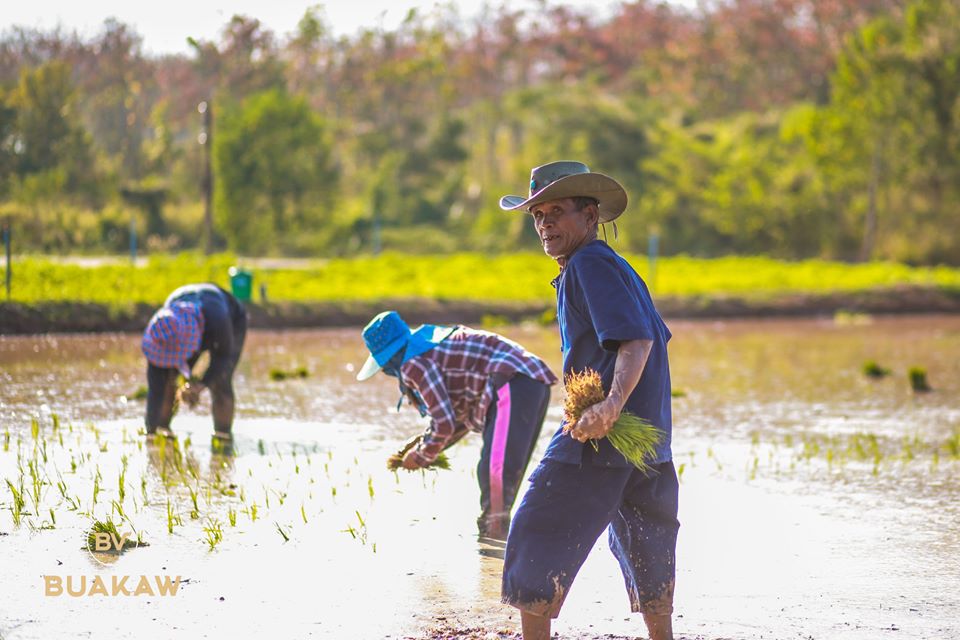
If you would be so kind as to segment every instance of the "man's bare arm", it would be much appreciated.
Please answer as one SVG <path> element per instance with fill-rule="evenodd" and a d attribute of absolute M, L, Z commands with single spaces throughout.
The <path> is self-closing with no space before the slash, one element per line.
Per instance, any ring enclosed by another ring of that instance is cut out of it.
<path fill-rule="evenodd" d="M 636 387 L 641 377 L 653 345 L 653 340 L 633 340 L 621 343 L 618 349 L 611 389 L 605 399 L 586 410 L 570 432 L 572 438 L 582 441 L 605 437 L 619 416 L 630 395 Z"/>

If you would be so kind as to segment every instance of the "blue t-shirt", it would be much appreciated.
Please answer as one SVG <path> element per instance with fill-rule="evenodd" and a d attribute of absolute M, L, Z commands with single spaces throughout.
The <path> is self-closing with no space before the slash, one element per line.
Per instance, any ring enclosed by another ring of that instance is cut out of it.
<path fill-rule="evenodd" d="M 624 408 L 656 426 L 666 434 L 651 465 L 671 460 L 671 385 L 666 344 L 672 335 L 655 308 L 646 284 L 628 263 L 604 242 L 595 240 L 574 253 L 554 283 L 557 289 L 558 315 L 562 343 L 564 375 L 590 367 L 600 373 L 605 391 L 610 392 L 620 342 L 640 339 L 653 341 L 651 351 L 638 385 L 630 395 Z M 599 451 L 594 451 L 592 444 L 578 442 L 562 431 L 562 425 L 553 438 L 544 457 L 562 462 L 625 468 L 631 464 L 604 438 L 598 441 Z"/>

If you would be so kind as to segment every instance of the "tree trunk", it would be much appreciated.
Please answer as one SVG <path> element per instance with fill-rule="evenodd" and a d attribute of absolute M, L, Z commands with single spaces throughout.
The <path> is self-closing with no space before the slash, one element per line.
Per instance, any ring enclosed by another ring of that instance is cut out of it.
<path fill-rule="evenodd" d="M 876 144 L 872 155 L 870 178 L 868 188 L 868 206 L 865 217 L 863 238 L 859 257 L 859 261 L 866 262 L 872 258 L 875 244 L 877 223 L 877 197 L 880 169 L 880 163 L 879 144 Z"/>

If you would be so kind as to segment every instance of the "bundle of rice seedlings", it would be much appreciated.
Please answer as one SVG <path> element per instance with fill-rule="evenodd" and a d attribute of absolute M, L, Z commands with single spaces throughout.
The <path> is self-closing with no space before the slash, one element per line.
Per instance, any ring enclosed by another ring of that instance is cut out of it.
<path fill-rule="evenodd" d="M 402 467 L 402 462 L 407 453 L 412 449 L 418 446 L 421 440 L 421 435 L 407 441 L 403 447 L 397 452 L 389 457 L 387 463 L 388 470 L 396 470 Z M 449 470 L 450 466 L 449 460 L 445 453 L 441 452 L 432 463 L 429 464 L 427 468 L 431 468 Z"/>
<path fill-rule="evenodd" d="M 199 379 L 191 379 L 182 382 L 178 387 L 175 397 L 174 415 L 181 404 L 194 409 L 199 403 L 199 394 L 196 390 L 197 386 L 201 384 Z"/>
<path fill-rule="evenodd" d="M 908 376 L 913 392 L 929 392 L 933 390 L 929 384 L 927 378 L 927 370 L 921 367 L 916 366 L 909 368 Z"/>
<path fill-rule="evenodd" d="M 122 537 L 115 524 L 109 516 L 104 520 L 94 520 L 90 528 L 87 532 L 86 540 L 87 550 L 92 550 L 96 549 L 97 535 L 105 533 L 112 535 L 112 542 L 118 543 L 122 540 L 121 548 L 115 548 L 112 546 L 107 550 L 99 552 L 104 553 L 120 554 L 130 548 L 135 548 L 139 546 L 149 546 L 139 539 L 139 535 L 137 540 Z"/>
<path fill-rule="evenodd" d="M 270 370 L 269 375 L 270 379 L 274 381 L 281 381 L 296 378 L 306 378 L 309 376 L 309 372 L 306 367 L 299 367 L 288 371 L 287 370 L 276 368 Z"/>
<path fill-rule="evenodd" d="M 661 442 L 664 436 L 663 432 L 646 420 L 624 410 L 605 437 L 632 464 L 642 471 L 648 471 L 650 468 L 646 461 L 655 455 L 657 445 Z M 565 432 L 569 432 L 580 418 L 587 408 L 606 398 L 599 372 L 588 368 L 580 372 L 572 372 L 566 375 L 564 380 L 566 395 L 564 402 Z M 598 446 L 595 440 L 590 440 L 596 451 Z"/>
<path fill-rule="evenodd" d="M 890 375 L 891 371 L 890 369 L 883 367 L 873 360 L 868 360 L 863 364 L 862 371 L 867 377 L 879 379 Z"/>

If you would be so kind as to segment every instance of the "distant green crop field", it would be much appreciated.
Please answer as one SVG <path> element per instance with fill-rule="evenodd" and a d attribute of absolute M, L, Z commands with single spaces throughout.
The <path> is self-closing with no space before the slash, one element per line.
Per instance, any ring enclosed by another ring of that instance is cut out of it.
<path fill-rule="evenodd" d="M 558 273 L 555 263 L 541 254 L 529 253 L 488 256 L 473 252 L 439 256 L 415 256 L 395 254 L 324 261 L 284 262 L 282 267 L 269 267 L 267 262 L 246 261 L 224 254 L 207 257 L 190 254 L 151 257 L 143 267 L 113 260 L 91 267 L 34 257 L 14 259 L 11 300 L 19 302 L 66 301 L 96 302 L 114 305 L 142 302 L 159 305 L 174 288 L 186 283 L 210 281 L 229 288 L 228 267 L 239 263 L 254 271 L 255 300 L 263 283 L 271 301 L 339 301 L 413 297 L 456 300 L 546 302 L 554 298 L 550 280 Z M 960 289 L 960 269 L 911 267 L 890 263 L 846 264 L 823 261 L 784 262 L 762 257 L 735 257 L 712 259 L 673 257 L 658 259 L 652 279 L 646 255 L 627 255 L 628 260 L 650 284 L 655 296 L 734 296 L 761 298 L 789 293 L 851 291 L 908 284 Z M 0 287 L 5 274 L 0 267 Z"/>

